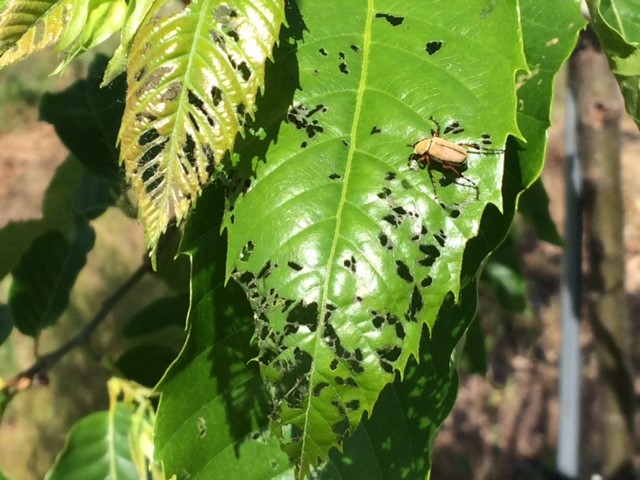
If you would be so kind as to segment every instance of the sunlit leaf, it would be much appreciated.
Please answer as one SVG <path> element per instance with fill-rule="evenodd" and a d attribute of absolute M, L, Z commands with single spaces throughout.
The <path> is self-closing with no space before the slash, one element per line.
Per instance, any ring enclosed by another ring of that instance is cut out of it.
<path fill-rule="evenodd" d="M 371 412 L 380 392 L 418 351 L 423 326 L 433 326 L 443 300 L 458 296 L 464 244 L 476 234 L 487 203 L 502 207 L 502 149 L 508 134 L 517 135 L 515 72 L 523 67 L 518 9 L 510 2 L 447 2 L 406 1 L 386 8 L 363 0 L 330 5 L 318 2 L 300 2 L 300 17 L 288 17 L 291 39 L 284 40 L 267 75 L 264 103 L 260 101 L 252 134 L 236 146 L 239 166 L 257 164 L 250 186 L 245 185 L 228 216 L 229 245 L 228 268 L 232 277 L 244 285 L 256 313 L 256 335 L 260 350 L 258 361 L 274 401 L 273 428 L 302 477 L 356 428 L 365 412 Z M 429 169 L 407 161 L 413 144 L 439 130 L 443 138 L 471 149 L 464 174 L 432 164 Z M 335 15 L 340 21 L 326 22 L 327 15 Z"/>
<path fill-rule="evenodd" d="M 127 103 L 120 133 L 122 159 L 138 201 L 139 217 L 144 228 L 146 241 L 153 257 L 159 236 L 165 231 L 173 216 L 179 223 L 186 214 L 215 167 L 233 145 L 237 132 L 241 130 L 245 112 L 251 114 L 258 90 L 263 81 L 265 63 L 270 54 L 283 19 L 283 0 L 232 0 L 222 4 L 217 0 L 195 0 L 182 11 L 146 21 L 135 36 L 129 57 Z"/>
<path fill-rule="evenodd" d="M 0 16 L 0 68 L 20 60 L 57 42 L 63 33 L 75 4 L 75 0 L 14 0 Z"/>
<path fill-rule="evenodd" d="M 611 69 L 619 84 L 625 100 L 626 111 L 635 119 L 636 125 L 640 125 L 640 11 L 637 0 L 589 0 L 587 3 L 592 20 L 592 24 L 598 36 L 599 41 L 607 55 Z"/>

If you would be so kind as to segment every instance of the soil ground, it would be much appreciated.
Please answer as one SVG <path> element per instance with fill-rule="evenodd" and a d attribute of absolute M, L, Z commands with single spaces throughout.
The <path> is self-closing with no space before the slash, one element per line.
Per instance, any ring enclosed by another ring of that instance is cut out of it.
<path fill-rule="evenodd" d="M 460 391 L 454 411 L 446 421 L 438 438 L 432 478 L 459 479 L 524 479 L 551 478 L 548 473 L 553 470 L 558 420 L 558 366 L 560 342 L 559 300 L 558 296 L 562 249 L 540 242 L 530 231 L 519 240 L 528 286 L 531 314 L 515 317 L 496 310 L 489 291 L 480 297 L 483 326 L 491 344 L 489 352 L 489 373 L 487 378 L 462 374 Z M 39 215 L 43 192 L 56 168 L 68 154 L 49 125 L 32 122 L 0 135 L 0 227 L 11 219 L 35 218 Z M 640 135 L 632 121 L 624 121 L 624 150 L 622 155 L 626 222 L 625 230 L 627 271 L 626 288 L 630 319 L 637 318 L 640 307 L 640 195 Z M 581 338 L 584 356 L 583 419 L 583 458 L 581 463 L 585 479 L 598 471 L 598 432 L 597 371 L 588 327 L 584 324 Z M 544 181 L 551 199 L 551 214 L 557 225 L 563 225 L 563 131 L 552 129 Z M 636 347 L 635 360 L 636 373 L 640 371 L 640 351 Z M 636 399 L 640 399 L 640 376 L 636 375 Z"/>

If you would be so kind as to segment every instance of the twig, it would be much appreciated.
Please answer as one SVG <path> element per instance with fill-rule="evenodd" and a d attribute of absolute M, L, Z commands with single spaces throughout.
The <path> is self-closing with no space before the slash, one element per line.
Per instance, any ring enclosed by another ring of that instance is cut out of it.
<path fill-rule="evenodd" d="M 77 334 L 57 349 L 42 356 L 30 367 L 8 380 L 0 391 L 4 395 L 13 395 L 19 391 L 24 390 L 30 387 L 47 383 L 47 372 L 68 353 L 75 348 L 87 342 L 95 330 L 106 318 L 109 312 L 147 272 L 151 271 L 150 261 L 145 260 L 139 268 L 109 297 L 104 300 L 100 309 L 89 323 Z"/>

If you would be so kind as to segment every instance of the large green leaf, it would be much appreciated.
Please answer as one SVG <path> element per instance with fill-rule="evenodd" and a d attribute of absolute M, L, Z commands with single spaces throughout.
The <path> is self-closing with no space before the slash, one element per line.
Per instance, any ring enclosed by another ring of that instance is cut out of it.
<path fill-rule="evenodd" d="M 14 0 L 0 16 L 0 68 L 21 60 L 31 54 L 52 45 L 57 42 L 63 33 L 77 0 Z"/>
<path fill-rule="evenodd" d="M 300 16 L 292 12 L 289 19 L 294 45 L 275 59 L 274 69 L 268 69 L 264 103 L 259 103 L 255 129 L 263 129 L 237 145 L 241 169 L 257 157 L 255 179 L 241 192 L 228 218 L 229 244 L 228 271 L 245 286 L 256 312 L 261 371 L 274 397 L 274 427 L 302 476 L 357 426 L 363 414 L 371 411 L 380 392 L 417 352 L 423 325 L 432 326 L 445 296 L 459 291 L 462 254 L 466 241 L 477 233 L 481 215 L 488 202 L 501 207 L 502 156 L 498 154 L 508 134 L 517 135 L 514 75 L 523 66 L 518 11 L 511 2 L 450 2 L 409 1 L 383 7 L 375 2 L 351 1 L 334 3 L 302 2 Z M 422 169 L 407 161 L 413 143 L 432 134 L 432 117 L 441 124 L 446 139 L 461 143 L 480 143 L 485 133 L 493 138 L 492 153 L 470 154 L 468 168 L 462 178 L 437 167 Z M 456 136 L 456 123 L 465 130 Z"/>
<path fill-rule="evenodd" d="M 255 363 L 250 362 L 256 353 L 250 342 L 253 324 L 252 315 L 242 290 L 232 282 L 224 287 L 224 244 L 219 232 L 219 220 L 223 199 L 213 188 L 207 188 L 186 226 L 182 249 L 192 260 L 192 294 L 189 315 L 189 335 L 181 355 L 171 368 L 158 389 L 161 393 L 156 424 L 155 439 L 156 457 L 162 461 L 166 478 L 175 474 L 178 478 L 203 479 L 219 478 L 223 471 L 226 479 L 253 479 L 286 478 L 286 472 L 293 476 L 286 456 L 280 450 L 277 440 L 268 437 L 268 400 Z"/>
<path fill-rule="evenodd" d="M 143 225 L 147 244 L 153 257 L 159 236 L 164 232 L 173 215 L 179 223 L 200 193 L 201 187 L 209 179 L 210 173 L 233 145 L 237 132 L 241 130 L 246 112 L 252 113 L 259 86 L 263 83 L 264 65 L 271 52 L 283 19 L 283 0 L 231 0 L 223 3 L 218 0 L 195 0 L 181 12 L 145 21 L 134 38 L 128 60 L 128 92 L 125 112 L 120 132 L 121 152 L 127 173 L 138 199 L 139 217 Z"/>
<path fill-rule="evenodd" d="M 122 480 L 141 480 L 131 456 L 129 437 L 133 412 L 129 405 L 117 404 L 108 411 L 94 413 L 80 420 L 72 429 L 64 449 L 59 456 L 51 470 L 44 479 L 49 480 L 78 480 L 99 479 Z"/>
<path fill-rule="evenodd" d="M 595 30 L 602 46 L 607 55 L 611 69 L 620 85 L 625 101 L 627 111 L 640 126 L 640 8 L 637 0 L 589 0 L 587 2 Z"/>
<path fill-rule="evenodd" d="M 35 240 L 12 271 L 13 279 L 9 294 L 9 304 L 13 321 L 17 329 L 24 334 L 34 337 L 38 336 L 43 329 L 54 324 L 67 307 L 71 289 L 79 272 L 85 264 L 87 254 L 93 246 L 95 235 L 93 229 L 86 223 L 78 222 L 75 228 L 66 235 L 57 231 L 50 231 Z"/>

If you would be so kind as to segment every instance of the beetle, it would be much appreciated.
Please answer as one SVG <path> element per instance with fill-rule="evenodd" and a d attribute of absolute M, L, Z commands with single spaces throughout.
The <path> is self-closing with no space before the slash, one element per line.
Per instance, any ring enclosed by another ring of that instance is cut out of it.
<path fill-rule="evenodd" d="M 463 172 L 467 169 L 467 162 L 469 154 L 494 154 L 501 153 L 505 151 L 487 148 L 491 143 L 490 135 L 486 134 L 481 134 L 481 143 L 457 143 L 440 137 L 440 124 L 431 116 L 430 121 L 435 125 L 436 129 L 431 129 L 431 138 L 424 138 L 415 143 L 407 145 L 414 148 L 408 159 L 408 163 L 415 161 L 428 169 L 433 184 L 433 178 L 430 170 L 435 167 L 445 174 L 449 173 L 458 178 L 463 178 L 468 181 L 470 186 L 476 190 L 476 197 L 480 196 L 478 188 L 474 182 L 464 176 Z M 444 129 L 444 134 L 457 134 L 465 131 L 458 122 L 454 121 Z"/>

